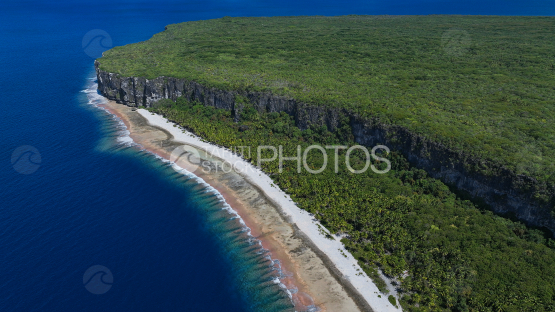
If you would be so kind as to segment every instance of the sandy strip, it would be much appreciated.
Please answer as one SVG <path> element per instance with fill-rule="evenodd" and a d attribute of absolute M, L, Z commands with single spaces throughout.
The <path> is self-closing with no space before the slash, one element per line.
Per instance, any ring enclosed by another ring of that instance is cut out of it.
<path fill-rule="evenodd" d="M 401 311 L 389 303 L 386 295 L 381 294 L 371 280 L 362 271 L 355 260 L 346 250 L 338 239 L 329 239 L 320 233 L 317 222 L 305 211 L 298 208 L 288 195 L 277 187 L 268 176 L 229 150 L 211 144 L 173 124 L 161 116 L 153 114 L 143 109 L 135 109 L 110 101 L 105 107 L 124 121 L 134 142 L 140 144 L 148 150 L 166 159 L 170 159 L 171 153 L 175 148 L 184 144 L 194 147 L 201 151 L 201 159 L 211 161 L 211 167 L 220 169 L 208 171 L 205 167 L 200 167 L 186 161 L 186 157 L 181 157 L 175 164 L 194 173 L 220 192 L 228 204 L 236 211 L 251 230 L 252 235 L 261 240 L 263 247 L 270 250 L 272 259 L 279 259 L 283 271 L 292 275 L 280 281 L 292 292 L 296 311 L 302 311 L 314 304 L 323 311 L 338 312 L 363 311 Z M 229 164 L 233 164 L 234 170 L 230 170 Z M 227 161 L 227 167 L 222 162 Z"/>

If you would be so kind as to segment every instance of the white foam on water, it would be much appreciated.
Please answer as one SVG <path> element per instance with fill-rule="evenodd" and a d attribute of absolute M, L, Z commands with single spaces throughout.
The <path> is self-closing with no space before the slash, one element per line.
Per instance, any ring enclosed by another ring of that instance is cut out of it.
<path fill-rule="evenodd" d="M 119 144 L 138 147 L 154 156 L 159 160 L 163 162 L 171 165 L 173 170 L 191 179 L 204 187 L 206 193 L 211 193 L 219 200 L 222 209 L 232 215 L 231 219 L 237 219 L 242 228 L 241 232 L 246 234 L 248 241 L 260 246 L 260 254 L 267 254 L 268 259 L 274 264 L 274 260 L 269 256 L 270 252 L 262 247 L 262 242 L 254 237 L 251 233 L 251 229 L 246 224 L 239 214 L 226 202 L 222 194 L 201 178 L 172 162 L 143 148 L 130 137 L 130 133 L 123 121 L 118 117 L 105 108 L 99 105 L 104 105 L 108 103 L 107 99 L 98 93 L 97 88 L 96 78 L 88 78 L 93 81 L 86 89 L 81 91 L 82 92 L 87 94 L 89 104 L 108 113 L 117 123 L 118 130 L 116 140 Z M 291 300 L 292 295 L 284 284 L 280 282 L 281 272 L 281 266 L 278 272 L 278 277 L 275 278 L 279 287 L 285 290 Z M 272 265 L 273 271 L 275 269 Z"/>
<path fill-rule="evenodd" d="M 116 140 L 117 144 L 128 146 L 134 145 L 134 142 L 130 136 L 130 133 L 122 120 L 115 115 L 110 113 L 106 108 L 101 105 L 105 105 L 109 102 L 105 97 L 98 93 L 98 85 L 96 81 L 96 77 L 92 77 L 87 79 L 91 82 L 89 82 L 84 90 L 80 92 L 85 93 L 88 99 L 88 104 L 109 113 L 116 122 L 116 126 L 118 130 Z"/>
<path fill-rule="evenodd" d="M 237 219 L 243 228 L 241 232 L 245 232 L 249 241 L 260 246 L 260 254 L 267 254 L 263 257 L 272 262 L 272 270 L 277 271 L 277 276 L 272 281 L 276 284 L 278 284 L 281 289 L 285 291 L 289 298 L 292 300 L 292 294 L 285 284 L 282 283 L 280 279 L 288 277 L 290 276 L 283 274 L 280 261 L 277 259 L 272 259 L 270 251 L 263 248 L 262 243 L 259 239 L 256 239 L 251 233 L 251 229 L 246 224 L 239 214 L 226 202 L 222 194 L 203 179 L 197 176 L 173 162 L 155 154 L 154 155 L 159 159 L 164 162 L 171 164 L 172 169 L 192 179 L 199 184 L 205 187 L 205 193 L 212 193 L 219 201 L 222 207 L 221 209 L 225 210 L 232 215 L 231 219 Z M 314 312 L 318 310 L 310 310 Z"/>

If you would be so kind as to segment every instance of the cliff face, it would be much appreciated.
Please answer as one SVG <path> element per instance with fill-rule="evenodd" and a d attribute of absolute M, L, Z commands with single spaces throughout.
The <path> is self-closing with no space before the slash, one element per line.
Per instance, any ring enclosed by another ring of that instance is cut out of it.
<path fill-rule="evenodd" d="M 294 117 L 298 128 L 306 129 L 311 125 L 324 125 L 333 132 L 344 117 L 349 119 L 356 142 L 364 146 L 386 145 L 392 150 L 399 150 L 415 167 L 423 169 L 431 176 L 483 200 L 497 213 L 504 214 L 510 213 L 530 225 L 547 228 L 555 234 L 555 219 L 551 213 L 552 200 L 546 204 L 535 199 L 539 194 L 552 199 L 555 192 L 552 188 L 528 176 L 518 175 L 504 167 L 486 160 L 475 158 L 467 154 L 453 150 L 440 143 L 434 142 L 420 135 L 414 134 L 404 127 L 384 124 L 372 119 L 363 119 L 345 110 L 312 106 L 296 101 L 291 98 L 265 93 L 248 92 L 239 94 L 248 98 L 259 112 L 285 112 Z M 235 99 L 239 92 L 221 90 L 205 87 L 193 81 L 168 77 L 159 77 L 151 80 L 139 77 L 123 77 L 99 70 L 99 63 L 95 62 L 99 90 L 105 97 L 130 106 L 142 106 L 149 107 L 155 102 L 161 99 L 171 99 L 175 101 L 180 95 L 207 105 L 232 111 L 238 121 L 243 104 L 236 103 Z M 483 173 L 487 169 L 488 174 Z"/>

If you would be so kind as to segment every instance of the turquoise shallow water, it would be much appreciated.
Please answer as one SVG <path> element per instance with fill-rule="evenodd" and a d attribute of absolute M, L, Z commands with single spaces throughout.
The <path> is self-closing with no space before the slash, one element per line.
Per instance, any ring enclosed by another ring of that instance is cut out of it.
<path fill-rule="evenodd" d="M 156 170 L 171 183 L 187 196 L 186 209 L 190 209 L 201 218 L 204 234 L 208 233 L 211 239 L 215 240 L 219 254 L 223 255 L 224 259 L 219 259 L 228 267 L 232 285 L 227 285 L 237 293 L 242 301 L 242 309 L 249 311 L 292 311 L 290 294 L 293 289 L 287 291 L 279 279 L 283 277 L 280 267 L 279 261 L 271 258 L 271 254 L 261 246 L 260 242 L 250 234 L 250 230 L 230 206 L 226 203 L 221 194 L 201 179 L 152 154 L 133 142 L 126 128 L 120 120 L 97 105 L 105 103 L 105 99 L 96 93 L 96 82 L 94 78 L 90 78 L 87 88 L 81 92 L 87 95 L 88 102 L 106 119 L 103 130 L 104 136 L 97 148 L 101 152 L 124 155 L 142 160 L 144 164 Z M 204 256 L 215 256 L 207 254 Z M 205 269 L 197 267 L 194 269 Z"/>
<path fill-rule="evenodd" d="M 228 16 L 379 14 L 430 14 L 435 13 L 530 15 L 553 15 L 555 4 L 545 1 L 529 1 L 525 5 L 518 1 L 353 1 L 349 2 L 317 1 L 117 1 L 28 1 L 0 1 L 0 100 L 0 258 L 3 268 L 0 272 L 0 311 L 285 311 L 291 308 L 287 294 L 276 282 L 279 267 L 226 208 L 219 197 L 195 178 L 178 173 L 167 163 L 129 144 L 120 123 L 109 115 L 90 104 L 89 94 L 82 92 L 94 83 L 91 78 L 95 54 L 109 47 L 145 40 L 171 23 Z"/>

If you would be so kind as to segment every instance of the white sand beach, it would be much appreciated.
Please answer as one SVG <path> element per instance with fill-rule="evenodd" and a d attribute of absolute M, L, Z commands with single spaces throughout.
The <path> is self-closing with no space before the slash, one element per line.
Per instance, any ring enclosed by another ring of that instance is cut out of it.
<path fill-rule="evenodd" d="M 401 309 L 393 306 L 388 300 L 387 295 L 381 294 L 370 278 L 362 271 L 354 257 L 350 255 L 338 238 L 331 240 L 320 233 L 319 224 L 309 213 L 297 207 L 287 194 L 274 185 L 270 177 L 240 157 L 229 150 L 209 143 L 160 116 L 143 109 L 138 109 L 137 113 L 141 115 L 153 126 L 163 129 L 172 135 L 174 141 L 188 145 L 210 153 L 214 157 L 233 165 L 235 171 L 245 178 L 248 182 L 260 189 L 273 203 L 281 212 L 288 222 L 297 227 L 312 243 L 321 253 L 325 255 L 346 281 L 351 284 L 373 310 L 377 312 L 388 311 L 400 311 Z"/>

